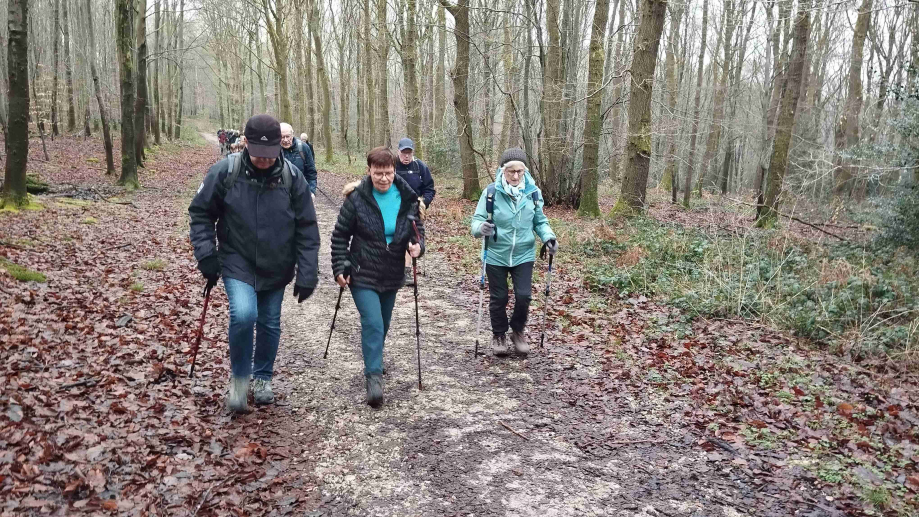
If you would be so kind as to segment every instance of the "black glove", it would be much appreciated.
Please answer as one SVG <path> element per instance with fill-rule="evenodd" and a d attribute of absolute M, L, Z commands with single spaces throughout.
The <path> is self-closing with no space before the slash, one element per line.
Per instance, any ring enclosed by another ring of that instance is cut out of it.
<path fill-rule="evenodd" d="M 216 283 L 217 279 L 220 277 L 221 271 L 221 265 L 219 259 L 216 254 L 203 258 L 198 263 L 198 269 L 206 279 L 210 282 Z"/>
<path fill-rule="evenodd" d="M 558 249 L 558 244 L 556 240 L 557 239 L 549 239 L 545 244 L 549 255 L 553 256 L 557 253 Z"/>
<path fill-rule="evenodd" d="M 298 298 L 298 303 L 301 303 L 312 295 L 314 291 L 315 287 L 303 287 L 295 284 L 293 291 L 293 295 Z"/>

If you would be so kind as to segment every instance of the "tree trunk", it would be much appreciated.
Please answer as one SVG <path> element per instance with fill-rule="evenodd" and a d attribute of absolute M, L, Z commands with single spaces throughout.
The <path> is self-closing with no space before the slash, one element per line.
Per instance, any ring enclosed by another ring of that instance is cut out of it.
<path fill-rule="evenodd" d="M 325 67 L 325 63 L 320 36 L 319 23 L 319 17 L 320 15 L 317 0 L 312 0 L 312 9 L 313 15 L 310 20 L 311 31 L 315 49 L 317 66 L 316 71 L 322 88 L 323 98 L 322 114 L 323 122 L 323 134 L 325 149 L 325 159 L 327 163 L 333 163 L 333 150 L 330 115 L 332 104 L 329 78 Z"/>
<path fill-rule="evenodd" d="M 52 138 L 59 135 L 58 110 L 59 72 L 60 58 L 60 19 L 59 14 L 60 0 L 53 0 L 53 32 L 52 36 L 53 42 L 53 73 L 51 99 L 51 112 Z"/>
<path fill-rule="evenodd" d="M 671 18 L 665 62 L 665 71 L 667 82 L 668 129 L 666 134 L 670 141 L 666 158 L 664 171 L 660 185 L 662 189 L 675 191 L 672 187 L 679 180 L 676 176 L 677 167 L 676 162 L 677 146 L 678 142 L 677 133 L 678 118 L 676 114 L 680 86 L 678 82 L 676 70 L 676 55 L 679 33 L 679 29 L 684 8 L 680 5 L 671 5 Z M 676 203 L 674 194 L 673 202 Z"/>
<path fill-rule="evenodd" d="M 116 14 L 117 46 L 119 62 L 121 105 L 121 151 L 122 155 L 121 166 L 121 175 L 117 184 L 135 188 L 139 186 L 137 174 L 137 161 L 134 144 L 135 140 L 134 121 L 135 91 L 135 62 L 133 53 L 135 40 L 133 30 L 135 22 L 134 0 L 116 0 Z"/>
<path fill-rule="evenodd" d="M 787 167 L 787 161 L 797 104 L 800 94 L 806 58 L 806 51 L 810 28 L 810 1 L 800 0 L 794 31 L 794 43 L 782 95 L 780 112 L 778 116 L 775 140 L 769 168 L 767 185 L 761 217 L 757 222 L 758 227 L 766 227 L 774 225 L 778 211 L 782 186 Z"/>
<path fill-rule="evenodd" d="M 25 206 L 28 202 L 26 187 L 26 179 L 28 155 L 28 127 L 30 103 L 28 70 L 29 16 L 29 0 L 8 0 L 8 22 L 7 67 L 9 95 L 9 109 L 8 130 L 5 140 L 6 157 L 4 183 L 0 206 Z"/>
<path fill-rule="evenodd" d="M 864 45 L 870 23 L 873 0 L 863 0 L 856 22 L 853 38 L 853 44 L 849 70 L 847 98 L 843 115 L 837 124 L 842 131 L 837 131 L 837 135 L 841 134 L 843 138 L 836 141 L 836 149 L 841 155 L 859 143 L 859 119 L 863 102 L 862 84 L 861 79 L 864 54 Z M 838 196 L 851 193 L 854 166 L 852 158 L 840 156 L 837 160 L 834 194 Z"/>
<path fill-rule="evenodd" d="M 442 132 L 446 109 L 445 91 L 446 33 L 445 9 L 440 5 L 437 10 L 438 12 L 438 54 L 435 75 L 435 125 Z"/>
<path fill-rule="evenodd" d="M 445 0 L 439 0 L 454 18 L 455 22 L 454 32 L 456 44 L 456 60 L 452 73 L 454 88 L 454 105 L 456 117 L 463 176 L 463 198 L 471 200 L 477 200 L 481 194 L 472 142 L 473 134 L 470 125 L 471 120 L 469 110 L 468 87 L 470 41 L 469 0 L 458 0 L 457 4 L 450 4 Z"/>
<path fill-rule="evenodd" d="M 600 212 L 598 202 L 598 166 L 599 142 L 601 134 L 603 119 L 601 108 L 604 90 L 602 83 L 604 66 L 603 40 L 605 35 L 609 8 L 609 0 L 597 0 L 593 18 L 590 42 L 587 87 L 587 102 L 583 135 L 584 143 L 582 166 L 580 182 L 579 213 L 585 216 L 594 217 L 599 216 Z"/>
<path fill-rule="evenodd" d="M 380 115 L 378 144 L 388 147 L 392 145 L 391 131 L 389 113 L 388 72 L 389 50 L 389 32 L 387 18 L 387 0 L 376 0 L 378 30 L 377 39 L 379 47 L 378 56 L 379 102 L 379 115 Z"/>
<path fill-rule="evenodd" d="M 690 140 L 690 147 L 686 174 L 684 180 L 683 205 L 688 209 L 690 205 L 691 189 L 692 185 L 691 181 L 694 174 L 696 149 L 699 130 L 700 107 L 704 66 L 704 58 L 705 54 L 708 25 L 708 0 L 704 0 L 702 10 L 702 28 L 700 44 L 699 61 L 698 65 L 692 125 L 692 130 Z"/>
<path fill-rule="evenodd" d="M 644 0 L 642 4 L 642 14 L 641 23 L 634 38 L 631 71 L 631 89 L 629 107 L 629 118 L 628 141 L 625 152 L 628 162 L 628 167 L 623 178 L 620 198 L 617 203 L 620 207 L 634 213 L 643 212 L 650 164 L 652 127 L 651 118 L 651 103 L 655 68 L 667 4 L 666 0 Z"/>
<path fill-rule="evenodd" d="M 407 0 L 406 9 L 406 18 L 405 31 L 401 55 L 403 67 L 403 73 L 405 88 L 405 102 L 408 136 L 413 139 L 415 147 L 414 151 L 419 158 L 423 158 L 421 131 L 421 114 L 422 104 L 419 98 L 418 81 L 416 69 L 417 54 L 416 43 L 416 0 Z"/>
<path fill-rule="evenodd" d="M 722 19 L 723 31 L 722 41 L 723 56 L 721 62 L 721 69 L 718 80 L 716 80 L 712 114 L 712 122 L 709 131 L 698 180 L 698 195 L 701 199 L 703 188 L 705 187 L 704 180 L 709 170 L 715 168 L 712 162 L 716 155 L 719 145 L 724 115 L 725 102 L 732 59 L 732 52 L 733 48 L 732 41 L 735 24 L 734 15 L 735 11 L 734 0 L 724 0 L 724 15 Z M 717 56 L 713 55 L 713 61 Z M 714 61 L 712 66 L 714 70 Z"/>
<path fill-rule="evenodd" d="M 625 49 L 625 8 L 628 0 L 621 0 L 619 4 L 617 39 L 616 43 L 614 72 L 617 76 L 613 81 L 613 88 L 611 97 L 612 105 L 611 123 L 612 131 L 609 161 L 609 175 L 611 180 L 619 182 L 621 173 L 620 166 L 623 158 L 621 154 L 622 134 L 621 127 L 622 109 L 625 102 L 621 100 L 626 66 L 623 62 Z"/>
<path fill-rule="evenodd" d="M 162 52 L 161 43 L 161 3 L 163 0 L 155 0 L 155 47 L 154 51 L 157 55 L 154 61 L 153 86 L 153 105 L 151 125 L 154 135 L 154 142 L 157 146 L 161 144 L 160 119 L 161 112 L 160 89 L 160 69 L 161 55 L 158 55 Z M 223 125 L 222 115 L 221 117 L 221 125 Z"/>
<path fill-rule="evenodd" d="M 297 103 L 297 128 L 302 132 L 306 127 L 307 103 L 305 79 L 305 73 L 297 73 L 296 78 L 299 103 Z M 296 58 L 294 60 L 297 67 L 302 66 L 304 47 L 303 43 L 304 35 L 304 26 L 303 11 L 306 9 L 297 9 L 297 29 L 295 49 Z M 309 45 L 309 40 L 307 37 L 307 45 Z"/>
<path fill-rule="evenodd" d="M 106 156 L 106 174 L 110 175 L 115 173 L 113 154 L 113 148 L 110 129 L 102 94 L 96 63 L 96 56 L 95 35 L 92 22 L 91 0 L 86 0 L 85 3 L 87 22 L 87 36 L 89 48 L 88 53 L 88 57 L 95 95 L 98 105 L 103 134 L 103 139 Z"/>
<path fill-rule="evenodd" d="M 304 61 L 303 74 L 305 86 L 305 97 L 304 101 L 306 108 L 306 113 L 307 117 L 306 126 L 309 139 L 311 141 L 315 140 L 316 136 L 316 116 L 315 118 L 316 107 L 313 76 L 314 72 L 312 63 L 313 59 L 313 53 L 311 41 L 312 26 L 310 21 L 313 16 L 311 12 L 307 12 L 307 27 L 308 31 L 307 38 L 307 45 L 305 45 L 303 57 Z"/>
<path fill-rule="evenodd" d="M 70 41 L 70 31 L 69 0 L 62 0 L 62 12 L 63 18 L 62 22 L 65 75 L 68 102 L 67 121 L 67 132 L 73 132 L 76 126 L 76 121 L 74 95 L 73 80 L 73 65 Z"/>
<path fill-rule="evenodd" d="M 372 50 L 371 41 L 371 29 L 370 18 L 371 14 L 369 0 L 363 0 L 363 29 L 364 51 L 364 73 L 366 86 L 367 100 L 365 104 L 366 122 L 366 141 L 371 143 L 376 141 L 376 125 L 375 121 L 376 113 L 376 91 L 374 87 L 373 74 L 373 69 L 371 55 Z"/>
<path fill-rule="evenodd" d="M 174 134 L 176 139 L 181 139 L 182 131 L 182 119 L 184 103 L 184 57 L 185 53 L 184 48 L 184 0 L 180 0 L 180 6 L 178 14 L 178 31 L 176 43 L 177 54 L 176 58 L 177 62 L 176 69 L 177 83 L 175 105 L 175 123 Z"/>
<path fill-rule="evenodd" d="M 266 27 L 274 55 L 279 111 L 279 118 L 284 121 L 291 121 L 291 112 L 288 85 L 288 65 L 289 53 L 287 36 L 285 32 L 285 21 L 283 15 L 287 6 L 277 5 L 272 8 L 267 0 L 262 0 L 263 13 L 266 21 Z M 294 8 L 298 6 L 288 6 Z"/>
<path fill-rule="evenodd" d="M 146 0 L 138 0 L 138 14 L 136 18 L 136 39 L 138 68 L 137 87 L 134 115 L 135 119 L 135 151 L 138 166 L 143 167 L 144 158 L 144 149 L 146 145 L 145 116 L 147 112 L 147 54 L 146 31 Z"/>

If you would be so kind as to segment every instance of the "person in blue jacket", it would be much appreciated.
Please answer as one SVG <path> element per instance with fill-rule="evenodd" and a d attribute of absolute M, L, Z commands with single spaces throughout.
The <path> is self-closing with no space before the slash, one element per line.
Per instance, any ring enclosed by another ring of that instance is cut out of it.
<path fill-rule="evenodd" d="M 419 209 L 422 219 L 426 217 L 426 209 L 431 205 L 436 193 L 433 178 L 429 168 L 422 160 L 415 157 L 414 152 L 414 143 L 410 138 L 404 137 L 398 141 L 399 154 L 395 170 L 396 174 L 406 181 L 418 197 Z M 405 277 L 407 286 L 412 286 L 414 281 L 411 269 L 411 257 L 407 254 L 405 260 Z"/>
<path fill-rule="evenodd" d="M 317 186 L 317 172 L 313 152 L 308 144 L 294 137 L 292 127 L 289 123 L 281 122 L 281 145 L 284 158 L 295 166 L 301 171 L 308 183 L 312 199 L 315 199 L 315 194 Z"/>
<path fill-rule="evenodd" d="M 493 335 L 492 342 L 493 355 L 501 357 L 509 354 L 509 347 L 505 339 L 509 326 L 511 330 L 511 342 L 518 355 L 528 355 L 529 346 L 524 335 L 532 293 L 532 274 L 536 256 L 536 246 L 534 232 L 546 246 L 548 253 L 554 255 L 558 249 L 557 240 L 543 211 L 544 202 L 541 193 L 527 167 L 527 156 L 521 148 L 510 148 L 502 154 L 494 185 L 484 190 L 479 200 L 471 225 L 472 234 L 478 238 L 488 238 L 486 269 L 490 293 L 489 311 Z M 513 280 L 515 305 L 509 322 L 506 311 L 508 300 L 508 275 Z M 490 223 L 487 209 L 489 192 L 493 191 L 493 217 Z"/>

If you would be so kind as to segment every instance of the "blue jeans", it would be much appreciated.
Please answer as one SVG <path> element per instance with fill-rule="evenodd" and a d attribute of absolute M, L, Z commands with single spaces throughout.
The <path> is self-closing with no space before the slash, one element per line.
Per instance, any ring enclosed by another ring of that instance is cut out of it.
<path fill-rule="evenodd" d="M 383 351 L 384 341 L 389 329 L 392 313 L 398 290 L 379 292 L 367 288 L 351 287 L 352 297 L 361 317 L 361 329 L 362 351 L 365 367 L 365 375 L 378 374 L 383 374 Z"/>
<path fill-rule="evenodd" d="M 280 318 L 284 289 L 256 292 L 254 287 L 240 280 L 224 277 L 224 282 L 229 304 L 230 321 L 228 335 L 232 376 L 249 378 L 250 374 L 257 378 L 270 380 L 273 373 L 273 365 L 278 351 L 280 336 Z M 253 338 L 254 328 L 258 328 L 255 334 L 255 349 L 253 358 Z"/>

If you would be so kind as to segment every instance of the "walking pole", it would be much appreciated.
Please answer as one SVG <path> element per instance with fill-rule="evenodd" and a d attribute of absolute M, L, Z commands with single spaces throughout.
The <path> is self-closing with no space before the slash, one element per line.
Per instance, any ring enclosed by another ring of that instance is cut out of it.
<path fill-rule="evenodd" d="M 204 291 L 204 303 L 199 323 L 199 327 L 193 348 L 193 360 L 190 369 L 189 378 L 193 378 L 196 362 L 197 355 L 203 334 L 203 327 L 208 306 L 211 289 L 217 282 L 212 283 L 209 279 Z"/>
<path fill-rule="evenodd" d="M 419 316 L 418 293 L 417 268 L 417 257 L 412 257 L 414 289 L 415 314 L 416 318 L 416 345 L 417 355 L 418 377 L 418 384 L 419 390 L 423 390 L 422 383 L 420 347 L 420 327 Z M 420 245 L 421 238 L 415 220 L 410 217 L 415 234 L 417 243 Z"/>
<path fill-rule="evenodd" d="M 482 248 L 482 264 L 479 287 L 479 303 L 477 320 L 475 346 L 474 351 L 474 358 L 476 358 L 478 354 L 479 343 L 481 324 L 483 309 L 483 297 L 485 286 L 486 265 L 488 237 L 483 237 Z"/>
<path fill-rule="evenodd" d="M 548 306 L 552 272 L 554 255 L 549 253 L 548 262 L 548 272 L 545 290 L 545 296 L 542 323 L 542 329 L 540 341 L 540 348 L 542 348 L 545 340 L 547 311 Z M 545 259 L 546 250 L 546 246 L 544 243 L 540 252 L 541 258 Z"/>
<path fill-rule="evenodd" d="M 337 314 L 339 310 L 342 297 L 345 288 L 340 286 L 340 288 L 336 304 L 334 311 L 333 318 L 330 326 L 329 335 L 326 348 L 323 355 L 323 359 L 326 359 L 328 354 L 329 349 L 332 335 L 335 327 L 335 322 L 337 318 Z M 350 264 L 346 262 L 344 271 L 342 275 L 348 278 L 350 270 Z"/>
<path fill-rule="evenodd" d="M 330 327 L 329 334 L 326 347 L 323 355 L 323 359 L 326 359 L 328 354 L 329 349 L 332 335 L 335 327 L 335 323 L 340 305 L 342 297 L 344 291 L 344 287 L 340 287 L 334 312 L 332 321 Z"/>

